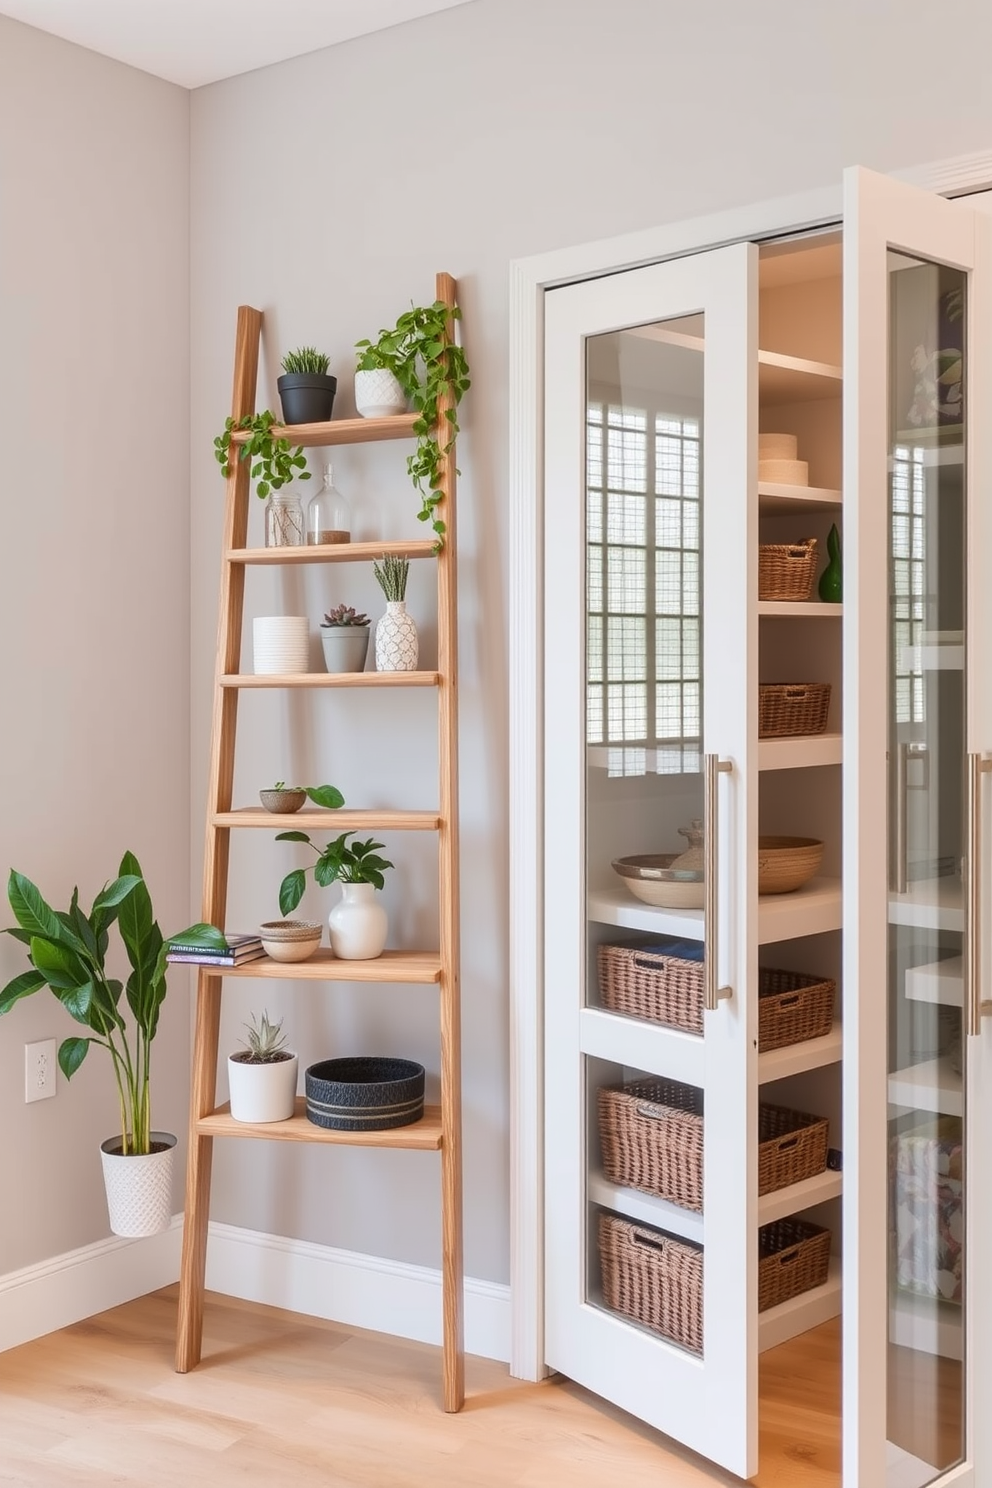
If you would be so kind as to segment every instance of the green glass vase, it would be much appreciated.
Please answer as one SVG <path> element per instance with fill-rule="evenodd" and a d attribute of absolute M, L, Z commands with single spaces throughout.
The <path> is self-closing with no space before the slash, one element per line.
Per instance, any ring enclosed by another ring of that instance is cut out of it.
<path fill-rule="evenodd" d="M 827 603 L 840 603 L 842 599 L 842 569 L 839 532 L 835 523 L 830 530 L 827 541 L 829 562 L 819 580 L 818 591 L 820 600 Z"/>

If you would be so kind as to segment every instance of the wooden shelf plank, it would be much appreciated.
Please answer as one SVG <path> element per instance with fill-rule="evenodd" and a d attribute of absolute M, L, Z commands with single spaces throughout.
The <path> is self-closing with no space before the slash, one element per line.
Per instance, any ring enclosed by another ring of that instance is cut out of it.
<path fill-rule="evenodd" d="M 657 1196 L 611 1183 L 602 1172 L 597 1170 L 590 1173 L 587 1182 L 587 1196 L 589 1200 L 637 1222 L 647 1224 L 701 1244 L 704 1237 L 702 1214 L 671 1203 Z"/>
<path fill-rule="evenodd" d="M 440 1106 L 426 1106 L 423 1118 L 412 1125 L 376 1132 L 347 1132 L 329 1131 L 314 1124 L 307 1118 L 305 1097 L 297 1096 L 295 1115 L 287 1121 L 270 1123 L 250 1123 L 234 1120 L 230 1114 L 230 1108 L 227 1103 L 196 1122 L 197 1133 L 206 1136 L 243 1138 L 310 1143 L 416 1150 L 439 1150 L 442 1145 L 442 1130 Z"/>
<path fill-rule="evenodd" d="M 277 547 L 228 550 L 225 556 L 229 563 L 249 565 L 290 565 L 368 561 L 378 560 L 384 555 L 392 555 L 400 558 L 421 559 L 434 557 L 434 542 L 422 540 L 362 542 L 310 545 L 298 547 Z"/>
<path fill-rule="evenodd" d="M 758 742 L 758 770 L 762 771 L 840 765 L 842 761 L 843 743 L 842 735 L 838 732 L 818 735 L 763 739 Z"/>
<path fill-rule="evenodd" d="M 227 812 L 214 813 L 211 819 L 214 826 L 232 828 L 248 828 L 281 830 L 302 829 L 325 831 L 404 830 L 438 831 L 443 823 L 439 812 L 367 809 L 353 810 L 343 808 L 336 810 L 316 808 L 304 809 L 294 813 L 271 813 L 263 808 L 243 807 Z"/>
<path fill-rule="evenodd" d="M 831 1257 L 827 1281 L 822 1286 L 813 1288 L 758 1315 L 758 1350 L 763 1352 L 840 1314 L 842 1294 L 841 1263 L 836 1257 Z"/>
<path fill-rule="evenodd" d="M 843 499 L 841 490 L 770 482 L 758 482 L 759 515 L 764 516 L 791 514 L 799 515 L 810 512 L 831 511 L 841 507 Z"/>
<path fill-rule="evenodd" d="M 252 689 L 259 688 L 289 688 L 293 689 L 435 687 L 439 685 L 442 675 L 438 672 L 381 672 L 372 671 L 340 674 L 312 672 L 289 674 L 227 674 L 219 677 L 219 685 L 224 688 Z"/>
<path fill-rule="evenodd" d="M 799 618 L 803 619 L 818 618 L 842 619 L 843 605 L 839 603 L 826 603 L 818 601 L 795 602 L 767 601 L 758 601 L 758 615 L 774 618 Z"/>
<path fill-rule="evenodd" d="M 381 956 L 372 960 L 345 960 L 337 958 L 330 949 L 319 948 L 309 959 L 299 962 L 278 962 L 265 956 L 240 966 L 216 968 L 217 974 L 225 977 L 290 979 L 415 984 L 438 983 L 441 973 L 441 961 L 438 952 L 384 951 Z"/>
<path fill-rule="evenodd" d="M 824 1036 L 758 1054 L 758 1083 L 763 1084 L 838 1062 L 842 1057 L 842 1026 L 840 1021 L 835 1021 L 830 1033 Z"/>
<path fill-rule="evenodd" d="M 842 1173 L 828 1169 L 810 1178 L 759 1197 L 758 1202 L 758 1224 L 763 1225 L 802 1211 L 821 1203 L 841 1196 L 843 1188 Z"/>
<path fill-rule="evenodd" d="M 362 418 L 331 420 L 326 422 L 297 425 L 272 425 L 273 437 L 285 437 L 295 446 L 301 445 L 305 448 L 313 448 L 413 438 L 413 426 L 419 416 L 415 412 L 382 418 Z M 245 430 L 235 430 L 232 435 L 232 443 L 239 445 L 247 442 L 250 434 Z"/>

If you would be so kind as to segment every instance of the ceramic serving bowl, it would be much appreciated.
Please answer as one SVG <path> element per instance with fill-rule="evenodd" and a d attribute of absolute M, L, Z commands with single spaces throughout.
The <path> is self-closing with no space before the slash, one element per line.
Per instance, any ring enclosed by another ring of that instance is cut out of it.
<path fill-rule="evenodd" d="M 792 892 L 801 887 L 816 874 L 822 861 L 824 845 L 821 840 L 806 837 L 784 836 L 758 836 L 758 895 Z"/>
<path fill-rule="evenodd" d="M 296 962 L 308 959 L 319 947 L 322 934 L 322 925 L 296 920 L 282 920 L 263 923 L 259 928 L 262 947 L 271 959 L 282 962 Z"/>
<path fill-rule="evenodd" d="M 675 908 L 702 908 L 704 904 L 704 890 L 703 873 L 698 869 L 673 868 L 672 863 L 682 854 L 650 854 L 628 856 L 613 860 L 612 866 L 630 892 L 643 902 L 656 907 Z"/>

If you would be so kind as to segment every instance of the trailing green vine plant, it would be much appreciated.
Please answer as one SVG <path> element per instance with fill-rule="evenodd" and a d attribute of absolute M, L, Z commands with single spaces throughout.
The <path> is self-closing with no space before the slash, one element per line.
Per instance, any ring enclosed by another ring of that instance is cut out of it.
<path fill-rule="evenodd" d="M 223 477 L 228 478 L 233 469 L 232 447 L 234 431 L 249 431 L 249 438 L 240 448 L 240 460 L 251 460 L 251 478 L 257 481 L 256 494 L 263 499 L 295 478 L 302 481 L 310 479 L 302 446 L 293 449 L 288 438 L 273 434 L 273 427 L 279 422 L 271 411 L 265 410 L 236 420 L 228 416 L 223 433 L 214 438 L 215 459 L 221 464 Z"/>
<path fill-rule="evenodd" d="M 413 427 L 418 449 L 407 460 L 408 474 L 423 500 L 417 519 L 431 524 L 437 539 L 435 552 L 442 548 L 447 525 L 435 511 L 443 498 L 440 482 L 443 463 L 459 432 L 457 408 L 465 391 L 470 387 L 469 370 L 463 349 L 453 339 L 449 323 L 460 318 L 460 309 L 436 300 L 431 306 L 413 308 L 400 316 L 393 330 L 382 330 L 375 342 L 365 339 L 356 343 L 358 371 L 385 369 L 393 373 L 418 415 Z M 438 411 L 442 401 L 446 402 L 445 417 L 447 437 L 438 438 Z"/>

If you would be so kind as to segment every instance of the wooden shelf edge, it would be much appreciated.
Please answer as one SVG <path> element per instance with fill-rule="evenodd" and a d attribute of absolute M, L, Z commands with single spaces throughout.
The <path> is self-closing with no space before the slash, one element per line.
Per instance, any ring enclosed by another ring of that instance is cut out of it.
<path fill-rule="evenodd" d="M 842 1172 L 827 1169 L 810 1178 L 758 1197 L 758 1224 L 763 1225 L 803 1211 L 816 1205 L 843 1196 L 843 1177 Z"/>
<path fill-rule="evenodd" d="M 225 556 L 229 563 L 248 565 L 292 565 L 319 563 L 373 561 L 387 555 L 417 560 L 435 557 L 434 541 L 416 539 L 408 541 L 393 540 L 311 545 L 295 547 L 228 549 Z"/>
<path fill-rule="evenodd" d="M 835 1063 L 841 1060 L 843 1045 L 842 1023 L 836 1019 L 830 1033 L 820 1038 L 816 1038 L 758 1054 L 758 1081 L 760 1085 Z"/>
<path fill-rule="evenodd" d="M 219 686 L 226 688 L 250 689 L 271 688 L 358 688 L 437 687 L 442 680 L 440 672 L 373 672 L 329 673 L 312 672 L 288 674 L 226 674 L 218 678 Z"/>
<path fill-rule="evenodd" d="M 429 811 L 408 811 L 389 809 L 304 809 L 295 813 L 270 813 L 263 808 L 242 807 L 226 812 L 217 812 L 210 817 L 214 827 L 227 828 L 289 830 L 303 828 L 321 831 L 356 830 L 439 830 L 444 821 L 440 813 Z"/>
<path fill-rule="evenodd" d="M 414 438 L 413 427 L 419 416 L 414 412 L 382 418 L 361 418 L 332 420 L 324 422 L 299 425 L 272 425 L 273 437 L 285 437 L 293 444 L 308 448 Z M 245 430 L 235 430 L 232 434 L 232 444 L 241 445 L 247 442 L 250 434 Z"/>
<path fill-rule="evenodd" d="M 249 1123 L 233 1120 L 228 1103 L 195 1122 L 198 1134 L 206 1136 L 254 1139 L 409 1150 L 439 1150 L 444 1142 L 440 1106 L 425 1106 L 424 1115 L 420 1121 L 411 1125 L 378 1132 L 347 1132 L 329 1131 L 317 1126 L 306 1117 L 306 1097 L 297 1096 L 295 1115 L 287 1121 L 271 1123 Z"/>
<path fill-rule="evenodd" d="M 337 958 L 330 949 L 320 948 L 309 959 L 298 962 L 278 962 L 265 956 L 237 967 L 215 968 L 216 975 L 224 977 L 315 980 L 429 985 L 441 981 L 441 960 L 438 952 L 384 951 L 381 956 L 372 960 L 345 960 Z M 196 965 L 197 963 L 174 963 Z"/>

